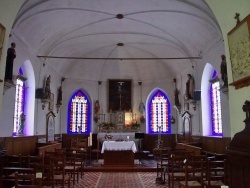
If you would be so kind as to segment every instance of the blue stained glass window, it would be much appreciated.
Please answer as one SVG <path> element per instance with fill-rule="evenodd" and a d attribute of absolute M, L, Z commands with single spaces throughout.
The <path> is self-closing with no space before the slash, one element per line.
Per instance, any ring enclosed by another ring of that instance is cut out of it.
<path fill-rule="evenodd" d="M 14 124 L 13 135 L 16 136 L 18 134 L 20 122 L 21 118 L 20 118 L 22 113 L 24 113 L 25 99 L 25 85 L 23 80 L 19 79 L 17 79 L 16 84 L 15 91 L 16 89 L 15 96 L 15 102 L 14 119 Z M 22 69 L 20 67 L 19 71 L 19 75 L 23 75 Z"/>
<path fill-rule="evenodd" d="M 148 127 L 148 132 L 151 133 L 157 133 L 161 130 L 162 133 L 171 133 L 171 125 L 170 121 L 171 117 L 170 112 L 170 106 L 169 101 L 165 93 L 159 89 L 155 91 L 151 96 L 148 103 Z"/>
<path fill-rule="evenodd" d="M 215 82 L 211 83 L 210 90 L 211 105 L 212 129 L 212 135 L 215 136 L 221 136 L 223 135 L 222 128 L 222 123 L 221 106 L 221 101 L 220 90 L 220 86 L 219 79 L 217 79 Z M 213 79 L 218 78 L 218 76 L 215 70 L 212 77 Z"/>
<path fill-rule="evenodd" d="M 88 98 L 88 97 L 83 91 L 79 90 L 72 95 L 68 104 L 68 123 L 67 132 L 70 134 L 85 133 L 89 133 L 92 131 L 90 130 L 91 124 L 91 108 L 90 101 Z"/>

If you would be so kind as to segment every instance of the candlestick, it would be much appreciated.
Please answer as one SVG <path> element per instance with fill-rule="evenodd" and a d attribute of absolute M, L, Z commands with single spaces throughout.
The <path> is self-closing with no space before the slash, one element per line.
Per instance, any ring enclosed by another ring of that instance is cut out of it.
<path fill-rule="evenodd" d="M 110 122 L 112 122 L 112 113 L 110 113 Z"/>
<path fill-rule="evenodd" d="M 90 146 L 92 146 L 92 133 L 90 133 Z"/>
<path fill-rule="evenodd" d="M 90 137 L 88 137 L 88 148 L 90 145 Z"/>

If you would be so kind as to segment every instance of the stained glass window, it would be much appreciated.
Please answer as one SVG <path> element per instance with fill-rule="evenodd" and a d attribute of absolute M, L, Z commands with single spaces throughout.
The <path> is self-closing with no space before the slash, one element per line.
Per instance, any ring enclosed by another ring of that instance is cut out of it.
<path fill-rule="evenodd" d="M 166 95 L 163 91 L 159 90 L 156 90 L 151 96 L 148 103 L 148 121 L 149 119 L 148 128 L 148 132 L 151 133 L 157 133 L 160 131 L 163 133 L 171 133 L 170 116 L 170 106 L 169 101 Z"/>
<path fill-rule="evenodd" d="M 92 131 L 90 130 L 91 120 L 90 114 L 91 110 L 90 101 L 87 96 L 83 91 L 79 90 L 72 95 L 72 96 L 69 102 L 68 107 L 68 128 L 67 132 L 71 134 L 78 133 L 89 133 Z"/>
<path fill-rule="evenodd" d="M 14 126 L 13 135 L 15 136 L 21 133 L 19 129 L 21 127 L 19 127 L 21 119 L 21 114 L 25 113 L 24 112 L 25 96 L 25 85 L 23 80 L 19 79 L 17 79 L 16 84 L 15 91 L 16 89 L 15 96 L 15 102 L 14 119 Z M 20 67 L 19 71 L 19 75 L 23 75 L 22 70 Z"/>
<path fill-rule="evenodd" d="M 217 136 L 222 136 L 222 123 L 221 106 L 220 88 L 220 86 L 219 79 L 215 79 L 218 78 L 216 71 L 215 70 L 212 77 L 215 81 L 211 83 L 210 91 L 211 101 L 211 105 L 212 123 L 212 135 Z"/>

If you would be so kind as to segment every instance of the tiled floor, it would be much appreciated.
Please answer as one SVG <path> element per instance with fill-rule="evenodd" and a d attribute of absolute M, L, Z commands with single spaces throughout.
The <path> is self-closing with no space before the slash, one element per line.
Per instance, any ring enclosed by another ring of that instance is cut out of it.
<path fill-rule="evenodd" d="M 135 161 L 135 165 L 132 167 L 120 167 L 108 168 L 108 170 L 103 166 L 101 165 L 102 161 L 99 161 L 100 164 L 96 166 L 90 165 L 85 168 L 84 176 L 74 185 L 71 183 L 70 187 L 75 188 L 132 188 L 168 188 L 167 184 L 156 184 L 156 179 L 157 175 L 156 170 L 156 161 L 152 159 L 143 160 Z M 60 188 L 57 185 L 56 188 Z"/>
<path fill-rule="evenodd" d="M 157 184 L 155 183 L 156 175 L 156 173 L 150 172 L 118 172 L 120 173 L 114 172 L 86 172 L 83 179 L 81 179 L 77 185 L 73 186 L 75 188 L 87 187 L 88 188 L 168 188 L 168 184 L 161 184 L 163 185 Z"/>
<path fill-rule="evenodd" d="M 86 167 L 85 170 L 86 170 L 83 179 L 80 180 L 78 184 L 73 187 L 78 188 L 82 187 L 93 188 L 166 188 L 169 186 L 166 184 L 156 184 L 156 176 L 157 178 L 156 169 L 156 160 L 152 159 L 143 159 L 139 161 L 136 159 L 134 167 L 107 167 L 103 166 L 103 160 L 98 161 L 97 165 L 91 165 Z M 96 164 L 93 161 L 92 164 Z"/>

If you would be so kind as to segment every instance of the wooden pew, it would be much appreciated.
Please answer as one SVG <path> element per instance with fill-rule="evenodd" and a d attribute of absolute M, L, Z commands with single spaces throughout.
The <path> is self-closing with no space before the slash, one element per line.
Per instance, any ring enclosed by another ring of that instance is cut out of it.
<path fill-rule="evenodd" d="M 54 152 L 56 148 L 57 149 L 61 149 L 62 148 L 62 144 L 60 143 L 54 143 L 52 144 L 40 147 L 37 148 L 38 154 L 39 155 L 43 155 L 44 156 L 46 151 L 49 152 Z"/>
<path fill-rule="evenodd" d="M 192 153 L 194 155 L 201 155 L 202 149 L 202 148 L 190 145 L 183 143 L 177 143 L 176 148 L 179 149 L 185 149 L 185 151 Z"/>

